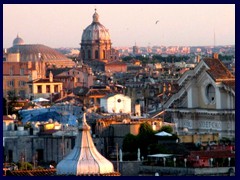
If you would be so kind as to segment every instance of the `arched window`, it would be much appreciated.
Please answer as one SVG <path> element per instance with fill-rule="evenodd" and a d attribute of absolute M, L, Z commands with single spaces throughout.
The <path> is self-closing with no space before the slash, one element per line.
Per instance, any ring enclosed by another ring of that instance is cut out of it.
<path fill-rule="evenodd" d="M 103 52 L 103 59 L 106 59 L 106 53 L 104 49 Z"/>
<path fill-rule="evenodd" d="M 95 59 L 98 59 L 99 57 L 98 50 L 95 50 Z"/>
<path fill-rule="evenodd" d="M 91 50 L 88 50 L 88 59 L 91 59 Z"/>
<path fill-rule="evenodd" d="M 82 59 L 85 59 L 85 51 L 83 49 L 82 54 Z"/>

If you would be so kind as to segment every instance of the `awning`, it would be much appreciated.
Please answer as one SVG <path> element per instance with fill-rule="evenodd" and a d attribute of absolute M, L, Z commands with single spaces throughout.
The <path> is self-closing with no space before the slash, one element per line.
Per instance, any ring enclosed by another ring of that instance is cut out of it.
<path fill-rule="evenodd" d="M 160 157 L 158 158 L 165 157 L 170 157 L 174 155 L 172 154 L 154 154 L 152 155 L 148 155 L 148 157 Z"/>

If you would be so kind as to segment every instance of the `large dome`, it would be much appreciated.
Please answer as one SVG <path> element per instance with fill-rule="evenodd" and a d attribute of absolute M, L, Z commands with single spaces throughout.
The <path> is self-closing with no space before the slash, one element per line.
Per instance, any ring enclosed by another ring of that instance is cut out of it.
<path fill-rule="evenodd" d="M 96 11 L 93 15 L 93 21 L 84 31 L 82 35 L 82 41 L 110 41 L 110 35 L 108 29 L 105 28 L 99 21 L 99 16 Z"/>
<path fill-rule="evenodd" d="M 23 45 L 24 43 L 23 39 L 19 37 L 19 35 L 17 35 L 17 36 L 14 40 L 13 42 L 13 46 L 18 45 Z"/>
<path fill-rule="evenodd" d="M 24 45 L 16 45 L 8 49 L 8 53 L 20 53 L 20 57 L 21 61 L 38 61 L 40 56 L 43 60 L 69 60 L 68 58 L 59 52 L 51 48 L 44 45 L 38 44 L 28 44 Z"/>

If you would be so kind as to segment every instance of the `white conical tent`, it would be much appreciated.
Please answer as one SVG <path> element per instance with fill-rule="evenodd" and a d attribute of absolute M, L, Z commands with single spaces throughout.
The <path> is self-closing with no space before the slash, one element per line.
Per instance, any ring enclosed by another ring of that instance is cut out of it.
<path fill-rule="evenodd" d="M 114 173 L 114 169 L 113 164 L 104 157 L 99 153 L 94 145 L 90 132 L 91 127 L 87 124 L 86 119 L 85 112 L 83 115 L 82 122 L 79 123 L 79 131 L 76 139 L 76 143 L 74 148 L 63 160 L 58 163 L 57 168 L 57 174 L 60 175 L 74 175 L 78 176 L 85 175 L 97 175 Z"/>
<path fill-rule="evenodd" d="M 31 101 L 33 102 L 48 102 L 49 100 L 41 97 L 33 100 Z"/>
<path fill-rule="evenodd" d="M 161 132 L 154 134 L 157 136 L 171 136 L 173 135 L 164 131 L 161 131 Z"/>

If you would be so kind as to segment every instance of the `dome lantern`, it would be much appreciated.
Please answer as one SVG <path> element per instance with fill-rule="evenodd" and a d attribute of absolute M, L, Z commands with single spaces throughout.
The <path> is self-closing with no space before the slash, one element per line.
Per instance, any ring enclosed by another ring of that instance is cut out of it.
<path fill-rule="evenodd" d="M 95 8 L 95 13 L 93 15 L 93 22 L 96 22 L 94 23 L 99 22 L 99 16 L 97 12 L 96 13 L 96 9 Z"/>
<path fill-rule="evenodd" d="M 19 37 L 19 34 L 16 35 L 18 36 L 14 39 L 13 44 L 13 46 L 18 45 L 23 45 L 24 43 L 23 39 Z"/>

